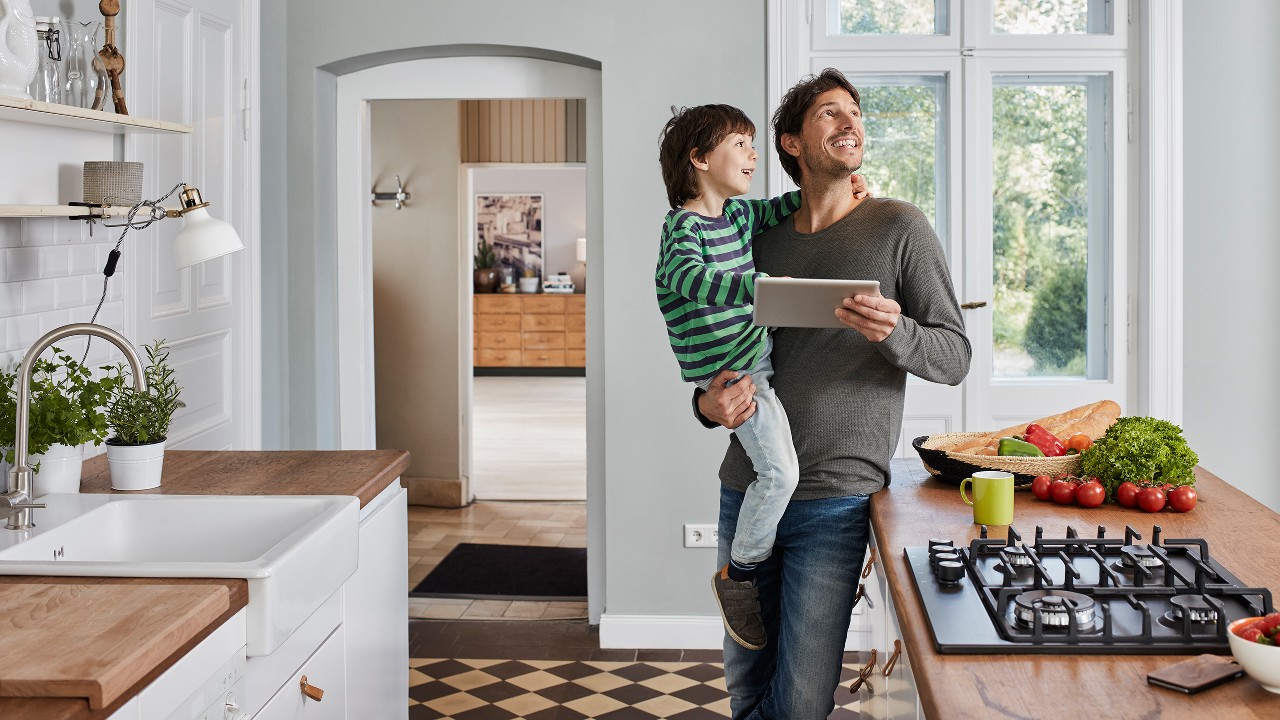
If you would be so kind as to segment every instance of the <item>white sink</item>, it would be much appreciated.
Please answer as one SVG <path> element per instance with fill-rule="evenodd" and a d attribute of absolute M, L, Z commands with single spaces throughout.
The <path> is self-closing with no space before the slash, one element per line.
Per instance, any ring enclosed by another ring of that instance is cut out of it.
<path fill-rule="evenodd" d="M 359 498 L 348 496 L 219 496 L 50 494 L 38 499 L 49 507 L 35 510 L 36 528 L 24 531 L 0 530 L 0 575 L 245 578 L 249 582 L 247 651 L 250 656 L 268 655 L 352 575 L 358 566 Z"/>

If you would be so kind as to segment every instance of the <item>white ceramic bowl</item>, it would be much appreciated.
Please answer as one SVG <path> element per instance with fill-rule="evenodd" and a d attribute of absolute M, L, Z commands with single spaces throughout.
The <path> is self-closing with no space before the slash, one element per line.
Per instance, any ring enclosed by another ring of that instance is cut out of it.
<path fill-rule="evenodd" d="M 1233 622 L 1228 627 L 1229 645 L 1236 660 L 1250 676 L 1259 682 L 1263 688 L 1271 692 L 1280 694 L 1280 647 L 1264 645 L 1241 638 L 1235 632 L 1236 628 L 1259 618 L 1244 618 Z"/>

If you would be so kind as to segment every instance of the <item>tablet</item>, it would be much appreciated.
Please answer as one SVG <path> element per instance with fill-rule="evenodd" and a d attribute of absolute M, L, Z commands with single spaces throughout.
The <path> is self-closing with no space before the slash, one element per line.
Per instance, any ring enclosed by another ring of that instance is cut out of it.
<path fill-rule="evenodd" d="M 755 282 L 754 322 L 755 326 L 825 328 L 839 328 L 844 327 L 834 313 L 835 309 L 842 306 L 844 299 L 858 295 L 879 295 L 879 282 L 867 280 L 849 280 L 767 277 Z"/>

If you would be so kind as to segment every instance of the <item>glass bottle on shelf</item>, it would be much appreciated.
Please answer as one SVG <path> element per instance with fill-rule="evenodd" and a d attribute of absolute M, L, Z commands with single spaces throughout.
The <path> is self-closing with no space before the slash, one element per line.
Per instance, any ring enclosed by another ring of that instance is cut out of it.
<path fill-rule="evenodd" d="M 62 56 L 60 23 L 58 17 L 35 17 L 38 40 L 38 63 L 37 74 L 31 88 L 31 94 L 34 100 L 52 103 L 62 103 L 62 70 L 61 66 Z"/>
<path fill-rule="evenodd" d="M 82 22 L 70 20 L 65 23 L 65 34 L 69 41 L 69 47 L 66 58 L 63 100 L 65 104 L 86 108 L 96 109 L 100 106 L 103 95 L 99 90 L 106 81 L 105 72 L 97 57 L 96 42 L 101 23 L 97 21 Z"/>

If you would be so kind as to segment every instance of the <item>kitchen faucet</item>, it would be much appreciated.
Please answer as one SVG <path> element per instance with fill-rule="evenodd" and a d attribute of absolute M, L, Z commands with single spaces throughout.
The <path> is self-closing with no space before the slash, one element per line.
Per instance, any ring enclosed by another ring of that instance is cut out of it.
<path fill-rule="evenodd" d="M 9 510 L 11 514 L 5 526 L 6 530 L 23 530 L 34 527 L 32 509 L 46 507 L 41 503 L 32 503 L 33 471 L 27 466 L 28 456 L 30 383 L 34 365 L 39 355 L 54 342 L 73 335 L 98 336 L 114 344 L 125 354 L 132 370 L 135 387 L 139 392 L 146 392 L 146 382 L 138 353 L 122 335 L 107 327 L 90 323 L 76 323 L 59 327 L 45 334 L 28 351 L 18 369 L 18 386 L 15 439 L 15 464 L 9 474 L 8 492 L 0 494 L 0 511 Z"/>

